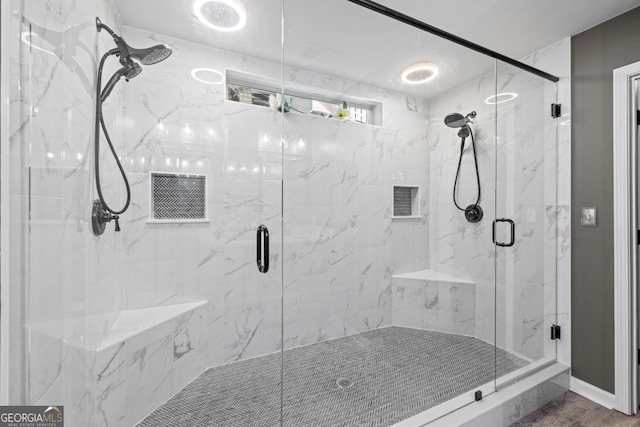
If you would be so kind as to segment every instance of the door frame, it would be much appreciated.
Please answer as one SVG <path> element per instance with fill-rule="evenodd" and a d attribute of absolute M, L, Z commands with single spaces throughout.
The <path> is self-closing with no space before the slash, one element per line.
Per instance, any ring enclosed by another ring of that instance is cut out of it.
<path fill-rule="evenodd" d="M 630 415 L 638 412 L 638 304 L 637 300 L 638 266 L 638 180 L 638 162 L 636 113 L 638 106 L 635 90 L 636 83 L 640 84 L 640 61 L 613 70 L 613 159 L 614 233 L 614 308 L 615 354 L 615 408 L 619 411 Z"/>
<path fill-rule="evenodd" d="M 1 1 L 0 6 L 0 272 L 0 405 L 9 405 L 9 400 L 10 320 L 9 252 L 9 149 L 10 145 L 9 112 L 9 64 L 10 22 L 10 1 Z"/>

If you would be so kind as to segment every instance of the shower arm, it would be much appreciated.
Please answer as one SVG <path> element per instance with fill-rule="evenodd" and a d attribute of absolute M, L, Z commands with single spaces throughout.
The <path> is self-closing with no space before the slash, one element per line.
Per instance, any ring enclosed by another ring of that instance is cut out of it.
<path fill-rule="evenodd" d="M 101 32 L 102 29 L 106 30 L 112 37 L 117 47 L 109 51 L 110 54 L 114 54 L 120 58 L 120 63 L 124 66 L 132 66 L 133 62 L 129 56 L 129 51 L 126 43 L 123 38 L 114 32 L 110 27 L 105 24 L 96 16 L 96 27 L 98 32 Z"/>
<path fill-rule="evenodd" d="M 112 29 L 105 24 L 97 17 L 96 18 L 96 23 L 97 31 L 99 32 L 103 29 L 105 29 L 115 40 L 121 39 Z"/>

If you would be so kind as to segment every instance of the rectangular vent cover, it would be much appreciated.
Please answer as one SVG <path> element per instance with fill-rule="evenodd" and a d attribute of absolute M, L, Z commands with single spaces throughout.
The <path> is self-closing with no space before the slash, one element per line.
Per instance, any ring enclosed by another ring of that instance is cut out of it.
<path fill-rule="evenodd" d="M 394 216 L 412 216 L 412 188 L 408 187 L 398 187 L 397 185 L 394 189 Z"/>
<path fill-rule="evenodd" d="M 188 175 L 169 173 L 151 173 L 151 215 L 153 220 L 177 222 L 184 221 L 201 221 L 206 220 L 206 176 L 200 175 Z"/>

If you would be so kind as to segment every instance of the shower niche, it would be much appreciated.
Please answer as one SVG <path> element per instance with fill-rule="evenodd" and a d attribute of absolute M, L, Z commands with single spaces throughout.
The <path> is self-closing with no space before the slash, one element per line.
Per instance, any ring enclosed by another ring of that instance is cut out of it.
<path fill-rule="evenodd" d="M 150 172 L 150 209 L 148 223 L 181 223 L 208 222 L 207 211 L 207 176 L 203 175 L 160 172 Z"/>
<path fill-rule="evenodd" d="M 392 219 L 417 219 L 421 218 L 420 209 L 420 187 L 416 185 L 393 185 L 392 213 L 393 211 Z"/>

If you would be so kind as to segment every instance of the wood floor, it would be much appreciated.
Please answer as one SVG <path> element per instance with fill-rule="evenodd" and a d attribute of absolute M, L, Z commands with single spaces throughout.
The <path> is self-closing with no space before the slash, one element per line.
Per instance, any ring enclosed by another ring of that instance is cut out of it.
<path fill-rule="evenodd" d="M 572 392 L 568 392 L 560 396 L 526 417 L 511 425 L 511 427 L 548 426 L 593 427 L 640 427 L 640 415 L 629 417 L 614 410 L 610 410 L 595 403 Z"/>

